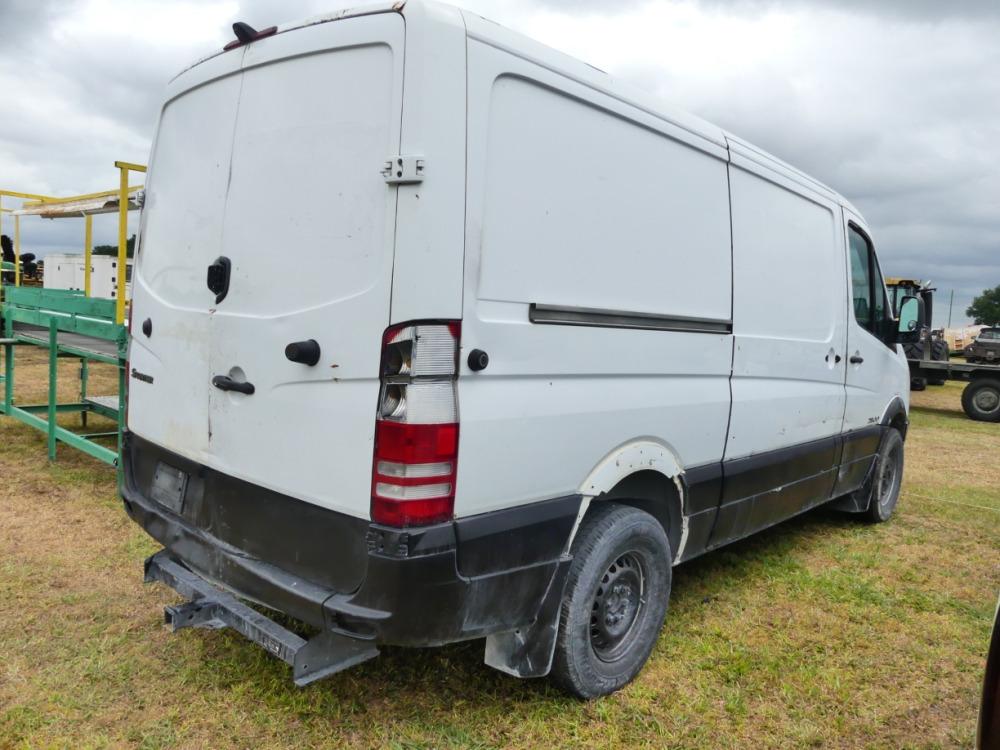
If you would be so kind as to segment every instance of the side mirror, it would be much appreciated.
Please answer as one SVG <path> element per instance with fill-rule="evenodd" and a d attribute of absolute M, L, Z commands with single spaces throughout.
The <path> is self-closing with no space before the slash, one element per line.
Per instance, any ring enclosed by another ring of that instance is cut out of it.
<path fill-rule="evenodd" d="M 919 297 L 905 296 L 900 303 L 896 337 L 896 343 L 919 343 L 921 333 L 926 324 L 924 303 Z"/>

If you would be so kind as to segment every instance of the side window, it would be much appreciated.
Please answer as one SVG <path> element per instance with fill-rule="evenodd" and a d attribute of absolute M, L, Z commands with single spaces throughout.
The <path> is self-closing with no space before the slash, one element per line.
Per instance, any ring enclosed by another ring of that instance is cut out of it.
<path fill-rule="evenodd" d="M 869 259 L 869 247 L 865 238 L 852 227 L 849 230 L 853 306 L 855 318 L 860 325 L 868 330 L 872 330 L 872 289 Z"/>
<path fill-rule="evenodd" d="M 874 251 L 868 238 L 852 225 L 849 228 L 850 255 L 853 305 L 855 318 L 860 325 L 881 339 L 887 322 L 891 319 L 883 278 Z"/>

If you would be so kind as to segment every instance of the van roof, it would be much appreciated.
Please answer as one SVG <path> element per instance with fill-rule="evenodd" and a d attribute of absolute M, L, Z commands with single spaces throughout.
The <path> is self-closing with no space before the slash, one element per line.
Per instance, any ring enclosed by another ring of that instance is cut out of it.
<path fill-rule="evenodd" d="M 301 20 L 278 25 L 275 33 L 279 34 L 289 31 L 346 18 L 392 12 L 401 12 L 407 0 L 394 0 L 390 2 L 384 0 L 380 2 L 375 2 L 324 13 Z M 179 71 L 171 80 L 176 79 L 190 69 L 230 50 L 221 48 L 196 60 Z"/>
<path fill-rule="evenodd" d="M 338 10 L 278 26 L 277 34 L 345 18 L 394 12 L 407 15 L 407 8 L 424 6 L 444 12 L 435 15 L 439 18 L 448 14 L 461 14 L 469 37 L 515 54 L 598 90 L 620 101 L 676 126 L 716 147 L 731 151 L 732 143 L 741 146 L 745 156 L 771 169 L 804 188 L 838 203 L 859 216 L 860 212 L 840 194 L 825 184 L 758 147 L 707 121 L 673 106 L 589 64 L 471 12 L 432 0 L 383 0 L 378 2 Z M 221 49 L 185 67 L 175 78 L 194 67 L 225 52 Z"/>

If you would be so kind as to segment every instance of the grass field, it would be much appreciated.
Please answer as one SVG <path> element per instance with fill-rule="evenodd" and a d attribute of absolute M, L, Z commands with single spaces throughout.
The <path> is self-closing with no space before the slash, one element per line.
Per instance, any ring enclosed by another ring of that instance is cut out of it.
<path fill-rule="evenodd" d="M 179 598 L 163 586 L 143 586 L 141 563 L 157 546 L 127 519 L 117 500 L 112 469 L 62 446 L 56 463 L 45 461 L 44 435 L 0 417 L 0 747 L 474 747 L 924 748 L 971 747 L 988 636 L 1000 581 L 1000 425 L 971 422 L 960 412 L 958 383 L 915 394 L 903 496 L 893 521 L 873 527 L 823 508 L 676 569 L 671 612 L 650 662 L 634 684 L 610 698 L 585 704 L 566 697 L 542 681 L 514 681 L 482 665 L 482 642 L 430 650 L 386 649 L 377 660 L 304 689 L 293 688 L 288 667 L 228 630 L 167 632 L 161 609 Z M 21 350 L 18 389 L 23 401 L 44 398 L 45 352 Z M 91 379 L 94 391 L 114 389 L 113 372 L 95 366 Z M 61 383 L 67 399 L 75 398 L 76 372 L 67 360 Z"/>

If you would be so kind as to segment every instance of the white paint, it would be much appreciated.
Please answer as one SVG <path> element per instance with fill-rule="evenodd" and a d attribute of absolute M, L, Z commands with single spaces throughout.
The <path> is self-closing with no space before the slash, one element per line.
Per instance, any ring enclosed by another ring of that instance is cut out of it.
<path fill-rule="evenodd" d="M 580 494 L 594 496 L 610 490 L 626 477 L 639 471 L 652 470 L 671 478 L 681 475 L 681 467 L 676 457 L 668 447 L 661 443 L 651 440 L 636 440 L 613 450 L 599 462 L 577 489 Z M 683 499 L 683 491 L 679 495 Z"/>
<path fill-rule="evenodd" d="M 855 318 L 853 304 L 848 314 L 848 356 L 859 355 L 865 360 L 860 364 L 848 364 L 846 383 L 847 391 L 847 404 L 844 420 L 844 430 L 863 428 L 874 423 L 880 423 L 886 411 L 896 397 L 901 398 L 908 411 L 910 396 L 908 367 L 902 347 L 888 347 L 880 340 L 859 325 Z M 859 213 L 844 207 L 844 221 L 857 225 L 870 238 L 874 237 Z M 850 229 L 848 229 L 844 241 L 846 252 L 850 252 Z M 849 262 L 846 272 L 849 294 L 851 287 L 851 270 Z M 880 275 L 878 282 L 884 294 L 884 286 Z"/>
<path fill-rule="evenodd" d="M 733 405 L 726 460 L 782 448 L 838 434 L 841 430 L 845 398 L 844 381 L 846 365 L 846 295 L 839 281 L 844 275 L 843 230 L 839 207 L 826 189 L 782 165 L 771 165 L 756 151 L 734 142 L 730 176 L 733 224 L 735 348 L 732 385 Z"/>

